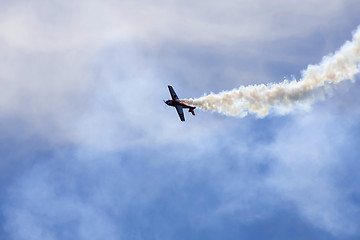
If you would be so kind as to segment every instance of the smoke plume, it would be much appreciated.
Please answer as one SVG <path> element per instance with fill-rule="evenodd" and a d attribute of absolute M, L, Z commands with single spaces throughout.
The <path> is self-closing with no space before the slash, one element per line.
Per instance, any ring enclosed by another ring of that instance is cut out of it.
<path fill-rule="evenodd" d="M 197 99 L 184 99 L 187 103 L 205 110 L 215 111 L 227 115 L 243 117 L 250 113 L 255 114 L 259 117 L 263 117 L 269 114 L 270 110 L 278 114 L 283 114 L 291 112 L 297 106 L 309 106 L 314 100 L 322 98 L 326 89 L 335 85 L 345 80 L 354 80 L 354 76 L 359 72 L 360 54 L 360 27 L 354 32 L 352 42 L 347 41 L 338 51 L 333 54 L 324 57 L 319 65 L 310 65 L 302 73 L 302 77 L 299 81 L 293 80 L 285 80 L 280 83 L 274 83 L 266 85 L 262 84 L 258 85 L 242 86 L 241 87 L 230 91 L 226 91 L 216 94 L 212 93 Z"/>

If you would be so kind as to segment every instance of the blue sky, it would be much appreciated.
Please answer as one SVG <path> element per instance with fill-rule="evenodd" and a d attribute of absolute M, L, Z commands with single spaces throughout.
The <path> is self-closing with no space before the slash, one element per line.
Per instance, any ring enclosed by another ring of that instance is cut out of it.
<path fill-rule="evenodd" d="M 244 118 L 235 118 L 196 109 L 196 118 L 186 112 L 186 123 L 180 122 L 175 110 L 164 105 L 162 100 L 170 98 L 166 85 L 171 84 L 182 98 L 199 97 L 206 93 L 228 90 L 244 85 L 277 82 L 293 76 L 299 79 L 308 65 L 320 62 L 322 57 L 335 51 L 349 39 L 360 23 L 359 4 L 356 0 L 312 1 L 232 1 L 117 1 L 113 0 L 67 1 L 1 1 L 0 16 L 0 194 L 0 239 L 244 239 L 343 239 L 358 239 L 360 235 L 359 147 L 360 131 L 359 82 L 346 81 L 334 87 L 324 100 L 315 102 L 309 110 L 298 110 L 288 115 L 271 115 L 261 119 L 251 115 Z"/>

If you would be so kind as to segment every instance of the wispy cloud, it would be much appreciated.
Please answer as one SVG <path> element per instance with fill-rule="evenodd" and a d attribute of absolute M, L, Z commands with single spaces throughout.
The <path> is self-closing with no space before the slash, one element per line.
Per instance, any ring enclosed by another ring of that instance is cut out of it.
<path fill-rule="evenodd" d="M 303 116 L 295 115 L 293 122 L 281 129 L 275 141 L 271 144 L 268 147 L 272 156 L 276 159 L 272 174 L 267 182 L 282 196 L 295 204 L 296 211 L 299 211 L 301 215 L 315 226 L 326 230 L 336 235 L 351 235 L 356 233 L 358 228 L 356 213 L 357 206 L 352 201 L 348 191 L 339 187 L 334 171 L 338 166 L 349 163 L 354 159 L 349 159 L 344 151 L 348 143 L 347 135 L 351 125 L 341 123 L 343 118 L 327 113 L 320 109 L 320 112 Z"/>
<path fill-rule="evenodd" d="M 330 115 L 324 126 L 316 121 L 327 119 L 320 114 L 275 119 L 255 120 L 251 118 L 240 121 L 210 114 L 202 114 L 180 126 L 175 111 L 163 107 L 161 100 L 168 97 L 165 86 L 173 80 L 182 97 L 204 92 L 204 82 L 213 84 L 207 90 L 237 81 L 236 86 L 245 81 L 268 81 L 263 79 L 267 56 L 263 49 L 271 49 L 275 41 L 302 37 L 346 25 L 351 31 L 356 24 L 340 21 L 348 9 L 356 5 L 356 1 L 304 1 L 299 5 L 292 1 L 278 1 L 272 4 L 261 1 L 226 1 L 221 3 L 214 1 L 92 1 L 75 2 L 53 1 L 15 1 L 3 3 L 0 13 L 0 81 L 1 85 L 0 104 L 1 129 L 22 125 L 21 129 L 7 134 L 12 144 L 3 146 L 21 155 L 7 161 L 19 170 L 7 185 L 1 204 L 6 234 L 16 239 L 40 238 L 45 239 L 95 239 L 144 238 L 148 236 L 170 238 L 185 228 L 194 231 L 220 229 L 219 221 L 228 218 L 242 226 L 271 215 L 284 202 L 294 204 L 303 219 L 328 232 L 346 236 L 345 223 L 353 229 L 357 227 L 353 213 L 339 211 L 345 206 L 350 210 L 354 206 L 331 179 L 331 171 L 341 159 L 335 155 L 341 150 L 326 131 L 337 125 L 338 119 Z M 32 145 L 24 148 L 15 143 L 20 139 L 41 139 L 33 145 L 46 145 L 49 154 L 34 151 Z M 247 56 L 232 58 L 233 52 L 251 56 L 256 66 L 247 65 L 249 72 L 234 71 L 237 61 L 247 62 Z M 339 136 L 346 134 L 346 126 L 329 133 Z M 211 69 L 226 57 L 226 61 L 214 75 Z M 200 59 L 193 61 L 200 46 L 204 47 Z M 314 147 L 320 140 L 332 147 Z M 223 73 L 229 75 L 226 82 L 220 82 Z M 182 76 L 196 76 L 196 84 L 189 79 Z M 248 79 L 232 79 L 240 74 Z M 174 56 L 169 57 L 169 49 L 173 49 Z M 270 122 L 276 131 L 268 130 Z M 207 51 L 211 51 L 212 57 L 208 59 Z M 290 135 L 297 129 L 297 137 Z M 297 62 L 294 55 L 290 61 Z"/>
<path fill-rule="evenodd" d="M 20 1 L 5 4 L 1 10 L 0 33 L 1 42 L 0 47 L 3 57 L 0 61 L 2 92 L 0 102 L 2 116 L 19 116 L 28 120 L 34 126 L 36 131 L 59 132 L 57 138 L 71 139 L 72 120 L 81 118 L 85 112 L 92 111 L 88 100 L 97 95 L 98 87 L 110 92 L 114 86 L 99 78 L 95 71 L 99 56 L 111 46 L 122 46 L 122 51 L 127 51 L 123 59 L 129 58 L 133 54 L 138 54 L 137 63 L 131 62 L 138 68 L 122 69 L 122 73 L 118 72 L 117 87 L 127 87 L 121 74 L 137 74 L 139 78 L 145 78 L 138 70 L 151 67 L 150 59 L 146 59 L 146 51 L 140 54 L 125 50 L 130 42 L 134 45 L 140 44 L 146 49 L 152 46 L 159 48 L 163 43 L 176 42 L 191 44 L 208 44 L 219 47 L 233 44 L 247 48 L 249 42 L 256 45 L 263 41 L 270 41 L 288 36 L 301 36 L 305 31 L 310 32 L 332 21 L 333 17 L 340 15 L 349 2 L 337 1 L 329 2 L 321 1 L 315 4 L 320 7 L 315 8 L 312 1 L 304 1 L 300 7 L 288 1 L 282 1 L 275 3 L 227 1 L 220 5 L 215 2 L 191 3 L 192 7 L 188 6 L 189 2 L 170 2 L 128 1 L 116 2 L 112 1 L 51 2 L 34 1 L 27 3 Z M 149 80 L 143 80 L 143 83 L 152 82 L 147 88 L 131 89 L 133 94 L 139 98 L 157 90 L 149 87 L 164 83 L 165 79 L 159 79 L 157 73 Z M 295 29 L 291 24 L 280 29 L 279 24 L 280 15 L 282 22 L 293 22 L 302 19 Z M 131 111 L 131 100 L 125 104 L 127 111 Z M 127 67 L 131 66 L 123 61 Z M 302 18 L 303 14 L 309 17 Z M 146 60 L 143 64 L 138 62 Z"/>

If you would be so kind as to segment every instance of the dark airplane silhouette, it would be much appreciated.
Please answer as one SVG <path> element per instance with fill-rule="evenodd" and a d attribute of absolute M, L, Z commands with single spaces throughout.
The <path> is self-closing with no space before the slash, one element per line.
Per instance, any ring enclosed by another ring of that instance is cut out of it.
<path fill-rule="evenodd" d="M 167 105 L 175 107 L 181 120 L 181 121 L 185 121 L 183 110 L 183 108 L 189 108 L 189 112 L 190 112 L 194 115 L 195 115 L 194 110 L 196 107 L 191 106 L 179 99 L 174 90 L 172 87 L 173 86 L 168 85 L 169 90 L 172 98 L 172 100 L 163 101 L 167 104 Z"/>

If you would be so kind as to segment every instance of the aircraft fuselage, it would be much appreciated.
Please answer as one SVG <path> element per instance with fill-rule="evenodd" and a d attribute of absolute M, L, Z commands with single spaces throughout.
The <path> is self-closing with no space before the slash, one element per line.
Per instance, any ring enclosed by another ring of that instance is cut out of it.
<path fill-rule="evenodd" d="M 196 108 L 194 107 L 193 107 L 187 104 L 180 100 L 169 100 L 165 101 L 166 104 L 170 106 L 174 106 L 174 107 L 178 105 L 182 106 L 184 108 Z"/>
<path fill-rule="evenodd" d="M 164 101 L 167 105 L 175 107 L 178 113 L 181 120 L 181 121 L 185 121 L 184 113 L 183 112 L 183 108 L 188 108 L 190 113 L 191 112 L 194 116 L 195 114 L 194 110 L 196 107 L 189 105 L 183 101 L 179 99 L 174 90 L 172 87 L 173 86 L 168 85 L 169 90 L 172 98 L 171 100 Z"/>

